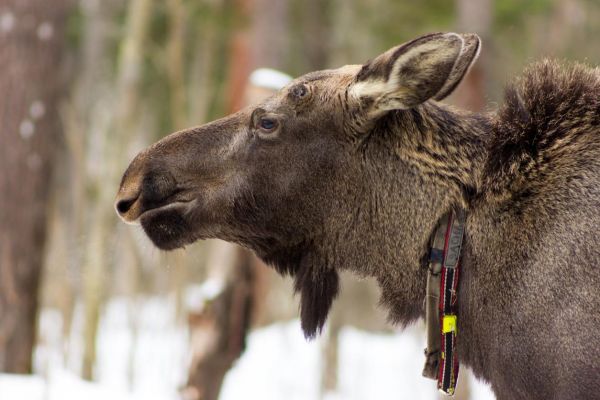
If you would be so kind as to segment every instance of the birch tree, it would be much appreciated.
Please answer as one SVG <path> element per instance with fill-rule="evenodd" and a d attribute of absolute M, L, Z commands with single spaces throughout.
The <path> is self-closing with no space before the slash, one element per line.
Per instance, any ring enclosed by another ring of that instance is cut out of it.
<path fill-rule="evenodd" d="M 58 108 L 63 90 L 61 75 L 61 63 L 65 48 L 64 28 L 70 5 L 67 0 L 1 0 L 0 5 L 0 90 L 4 95 L 0 98 L 0 186 L 0 291 L 0 372 L 29 373 L 32 368 L 32 353 L 34 345 L 40 275 L 46 238 L 47 204 L 55 149 L 61 138 Z"/>

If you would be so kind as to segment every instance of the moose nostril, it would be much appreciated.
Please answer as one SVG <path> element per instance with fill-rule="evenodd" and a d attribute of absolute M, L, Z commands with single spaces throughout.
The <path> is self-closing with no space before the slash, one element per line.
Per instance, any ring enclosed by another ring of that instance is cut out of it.
<path fill-rule="evenodd" d="M 116 208 L 119 214 L 125 214 L 131 207 L 135 202 L 138 198 L 134 198 L 130 199 L 126 199 L 118 201 L 116 205 Z"/>

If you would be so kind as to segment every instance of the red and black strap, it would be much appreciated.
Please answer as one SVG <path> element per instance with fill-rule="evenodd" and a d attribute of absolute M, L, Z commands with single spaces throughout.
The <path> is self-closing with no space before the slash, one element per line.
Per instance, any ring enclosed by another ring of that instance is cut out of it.
<path fill-rule="evenodd" d="M 441 271 L 439 306 L 439 313 L 441 332 L 441 348 L 438 369 L 438 389 L 447 394 L 453 395 L 457 382 L 459 370 L 459 364 L 456 352 L 457 330 L 457 296 L 460 267 L 460 257 L 466 216 L 463 210 L 450 213 L 446 230 L 443 252 L 443 259 Z"/>
<path fill-rule="evenodd" d="M 449 394 L 453 394 L 459 371 L 459 365 L 457 356 L 455 351 L 456 341 L 456 330 L 454 325 L 454 329 L 447 331 L 442 329 L 440 361 L 438 373 L 438 388 L 445 393 Z M 458 279 L 459 267 L 453 269 L 445 268 L 442 269 L 442 281 L 443 289 L 441 289 L 442 296 L 440 303 L 440 324 L 444 328 L 444 318 L 450 318 L 456 315 L 455 305 L 456 301 L 456 296 L 455 289 Z"/>
<path fill-rule="evenodd" d="M 460 257 L 466 219 L 465 210 L 455 210 L 446 214 L 441 218 L 431 239 L 428 273 L 425 302 L 425 316 L 427 331 L 427 346 L 425 350 L 426 360 L 422 375 L 437 380 L 439 390 L 449 395 L 453 395 L 455 390 L 458 377 L 459 365 L 456 349 L 457 337 L 457 320 L 458 316 L 457 301 L 458 282 L 460 271 Z"/>

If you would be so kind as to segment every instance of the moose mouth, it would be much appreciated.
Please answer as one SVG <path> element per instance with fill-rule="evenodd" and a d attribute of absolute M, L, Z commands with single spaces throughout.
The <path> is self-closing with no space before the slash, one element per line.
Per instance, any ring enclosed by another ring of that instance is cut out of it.
<path fill-rule="evenodd" d="M 182 247 L 197 240 L 191 234 L 192 230 L 184 215 L 186 209 L 185 206 L 190 202 L 182 202 L 178 201 L 147 210 L 142 213 L 139 219 L 143 229 L 155 246 L 162 250 L 173 250 Z"/>

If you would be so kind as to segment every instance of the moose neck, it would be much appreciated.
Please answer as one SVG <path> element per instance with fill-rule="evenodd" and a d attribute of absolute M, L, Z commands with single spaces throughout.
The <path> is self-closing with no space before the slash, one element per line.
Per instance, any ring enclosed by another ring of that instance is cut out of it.
<path fill-rule="evenodd" d="M 337 254 L 345 254 L 340 267 L 350 269 L 363 276 L 376 277 L 382 291 L 382 303 L 389 308 L 390 319 L 401 324 L 406 324 L 422 316 L 426 282 L 426 262 L 429 249 L 429 240 L 439 219 L 453 207 L 469 208 L 471 200 L 479 190 L 480 175 L 486 156 L 486 139 L 489 126 L 488 118 L 484 115 L 454 111 L 440 104 L 428 103 L 416 109 L 390 113 L 379 121 L 364 147 L 367 162 L 362 167 L 364 188 L 349 188 L 360 196 L 354 204 L 365 204 L 356 210 L 348 210 L 353 213 L 352 224 L 340 236 L 347 235 L 346 248 Z"/>
<path fill-rule="evenodd" d="M 395 116 L 395 129 L 398 134 L 397 154 L 407 162 L 415 166 L 425 178 L 445 187 L 447 191 L 446 197 L 452 197 L 452 201 L 465 208 L 469 208 L 472 199 L 481 190 L 481 175 L 487 156 L 487 143 L 490 136 L 491 124 L 488 115 L 458 110 L 442 104 L 430 102 L 416 109 L 409 110 Z"/>

